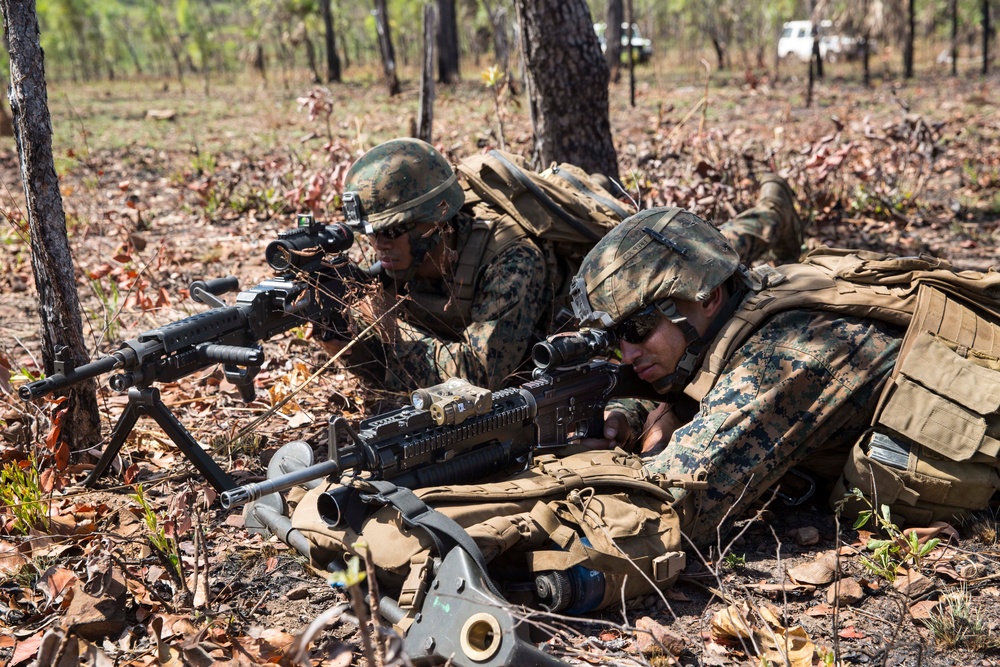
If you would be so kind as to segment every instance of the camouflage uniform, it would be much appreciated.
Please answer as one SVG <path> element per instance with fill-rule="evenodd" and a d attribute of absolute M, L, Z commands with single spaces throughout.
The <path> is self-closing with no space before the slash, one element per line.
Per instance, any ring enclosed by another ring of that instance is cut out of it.
<path fill-rule="evenodd" d="M 408 284 L 409 301 L 403 306 L 412 310 L 398 321 L 398 336 L 392 343 L 384 342 L 374 333 L 360 340 L 350 358 L 351 370 L 360 373 L 370 382 L 391 392 L 408 392 L 417 387 L 427 387 L 441 383 L 452 377 L 462 377 L 479 386 L 495 389 L 500 388 L 527 358 L 532 345 L 543 334 L 551 315 L 553 290 L 548 280 L 544 255 L 534 242 L 525 236 L 504 249 L 482 269 L 475 286 L 475 294 L 469 318 L 463 329 L 452 328 L 443 323 L 439 326 L 421 326 L 414 306 L 424 300 L 447 300 L 451 283 L 445 280 L 412 279 Z M 461 254 L 469 238 L 473 218 L 463 213 L 456 218 L 457 254 Z M 433 317 L 433 313 L 423 313 L 424 319 Z"/>
<path fill-rule="evenodd" d="M 709 484 L 706 492 L 675 490 L 676 498 L 686 501 L 685 532 L 699 548 L 714 542 L 724 519 L 737 517 L 794 466 L 806 464 L 821 453 L 838 452 L 838 463 L 822 473 L 839 475 L 848 449 L 869 425 L 877 397 L 897 358 L 903 330 L 878 321 L 811 310 L 786 310 L 759 327 L 725 363 L 716 383 L 701 400 L 692 419 L 672 433 L 659 452 L 645 459 L 649 470 L 671 476 L 703 475 Z M 723 283 L 738 294 L 741 286 L 735 253 L 723 240 L 744 230 L 743 261 L 776 237 L 773 217 L 756 212 L 725 225 L 721 234 L 691 214 L 681 213 L 661 227 L 653 224 L 671 217 L 662 210 L 642 213 L 625 222 L 599 243 L 584 261 L 577 279 L 588 300 L 575 314 L 584 322 L 615 328 L 643 307 L 666 297 L 700 301 Z M 688 388 L 692 373 L 661 389 L 673 401 L 691 400 L 680 393 Z M 635 403 L 629 416 L 635 434 L 647 415 L 646 405 Z M 710 355 L 710 349 L 701 348 L 697 369 Z M 738 307 L 717 317 L 726 322 L 738 313 Z M 714 332 L 702 337 L 706 347 Z M 645 237 L 665 239 L 660 243 L 648 241 Z"/>
<path fill-rule="evenodd" d="M 688 535 L 699 547 L 714 542 L 724 518 L 739 518 L 747 507 L 781 479 L 790 468 L 804 464 L 819 454 L 834 455 L 839 464 L 812 471 L 822 476 L 839 475 L 849 449 L 870 424 L 877 397 L 896 360 L 903 331 L 882 322 L 813 311 L 795 310 L 776 315 L 750 338 L 731 360 L 691 421 L 674 432 L 664 449 L 645 463 L 650 470 L 670 475 L 706 472 L 709 489 L 696 499 L 699 511 L 696 517 L 685 517 Z M 677 489 L 675 494 L 680 499 L 688 492 Z"/>

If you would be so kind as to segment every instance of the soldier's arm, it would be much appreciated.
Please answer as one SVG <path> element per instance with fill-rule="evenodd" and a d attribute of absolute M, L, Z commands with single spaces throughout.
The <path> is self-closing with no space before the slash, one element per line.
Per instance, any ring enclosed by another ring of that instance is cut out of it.
<path fill-rule="evenodd" d="M 384 365 L 385 378 L 373 378 L 390 391 L 407 391 L 440 383 L 451 377 L 461 377 L 479 386 L 497 389 L 525 358 L 533 341 L 536 324 L 550 306 L 551 292 L 546 284 L 544 258 L 540 250 L 528 241 L 506 248 L 483 271 L 471 311 L 470 321 L 459 341 L 444 340 L 404 321 L 398 321 L 397 342 L 383 347 L 379 341 L 366 341 L 362 347 L 380 358 L 374 363 L 361 364 L 355 369 L 361 372 L 380 373 Z M 351 358 L 352 365 L 362 358 L 360 353 Z"/>

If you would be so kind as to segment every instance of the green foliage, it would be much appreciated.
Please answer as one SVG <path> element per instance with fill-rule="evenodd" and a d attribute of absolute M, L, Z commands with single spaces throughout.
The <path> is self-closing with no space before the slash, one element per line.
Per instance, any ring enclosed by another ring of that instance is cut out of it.
<path fill-rule="evenodd" d="M 114 280 L 109 278 L 107 289 L 102 283 L 102 279 L 95 278 L 88 281 L 94 294 L 101 305 L 101 311 L 88 310 L 88 317 L 99 322 L 103 338 L 110 340 L 120 340 L 122 326 L 118 316 L 121 306 L 121 295 L 117 285 Z"/>
<path fill-rule="evenodd" d="M 15 518 L 11 529 L 26 534 L 34 527 L 44 529 L 48 529 L 48 509 L 40 483 L 39 471 L 34 456 L 30 456 L 26 461 L 7 462 L 0 471 L 0 503 Z"/>
<path fill-rule="evenodd" d="M 730 552 L 726 554 L 723 560 L 723 566 L 728 569 L 733 570 L 738 570 L 746 567 L 746 558 L 744 553 L 739 555 Z"/>
<path fill-rule="evenodd" d="M 869 508 L 859 512 L 853 527 L 857 530 L 870 524 L 887 535 L 887 539 L 878 539 L 870 538 L 867 543 L 867 549 L 873 553 L 871 557 L 861 557 L 860 561 L 865 568 L 874 574 L 890 582 L 894 581 L 900 568 L 911 567 L 919 571 L 923 558 L 940 543 L 940 538 L 933 538 L 921 545 L 915 531 L 904 532 L 892 521 L 890 507 L 882 504 L 877 511 L 860 489 L 854 488 L 847 496 L 848 500 L 852 499 L 865 505 Z"/>
<path fill-rule="evenodd" d="M 151 546 L 159 555 L 173 566 L 177 575 L 183 579 L 180 554 L 175 543 L 167 534 L 159 518 L 146 497 L 142 483 L 135 486 L 136 493 L 129 496 L 139 504 L 143 514 L 143 519 L 148 531 L 147 538 Z"/>

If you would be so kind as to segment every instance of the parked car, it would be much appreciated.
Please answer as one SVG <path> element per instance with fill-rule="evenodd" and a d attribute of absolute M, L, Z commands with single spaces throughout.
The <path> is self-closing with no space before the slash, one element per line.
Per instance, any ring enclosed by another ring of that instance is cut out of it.
<path fill-rule="evenodd" d="M 778 58 L 784 58 L 794 56 L 805 63 L 810 59 L 813 47 L 812 22 L 805 20 L 798 20 L 784 23 L 782 32 L 778 42 Z M 820 22 L 819 29 L 819 43 L 820 57 L 827 61 L 834 62 L 840 58 L 850 59 L 859 53 L 860 43 L 856 38 L 831 33 L 832 29 L 832 21 L 825 20 Z"/>
<path fill-rule="evenodd" d="M 652 57 L 653 49 L 651 40 L 643 37 L 639 29 L 637 24 L 633 23 L 632 28 L 633 33 L 631 43 L 634 57 L 637 62 L 643 63 L 648 61 Z M 594 23 L 594 28 L 599 40 L 602 52 L 606 52 L 606 22 Z M 621 41 L 623 59 L 627 61 L 628 55 L 628 23 L 623 21 Z"/>

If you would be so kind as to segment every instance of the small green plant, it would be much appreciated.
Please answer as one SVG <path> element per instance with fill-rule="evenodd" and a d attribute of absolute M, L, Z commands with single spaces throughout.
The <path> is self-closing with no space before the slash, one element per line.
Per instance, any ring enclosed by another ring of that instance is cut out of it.
<path fill-rule="evenodd" d="M 49 524 L 48 515 L 48 507 L 41 487 L 38 466 L 33 455 L 26 460 L 6 463 L 0 471 L 0 504 L 14 516 L 12 530 L 27 534 L 32 527 L 47 529 Z"/>
<path fill-rule="evenodd" d="M 114 280 L 109 280 L 109 287 L 105 289 L 100 278 L 96 278 L 89 281 L 91 288 L 101 305 L 102 312 L 88 311 L 89 316 L 101 322 L 101 328 L 104 338 L 111 340 L 119 340 L 122 326 L 118 316 L 121 304 L 121 295 L 117 285 Z"/>
<path fill-rule="evenodd" d="M 183 579 L 183 574 L 179 552 L 174 542 L 167 534 L 157 515 L 146 497 L 142 483 L 135 486 L 136 492 L 130 497 L 141 506 L 144 522 L 148 530 L 147 538 L 151 546 L 156 553 L 172 565 L 176 574 Z"/>
<path fill-rule="evenodd" d="M 738 570 L 746 567 L 746 559 L 745 554 L 738 555 L 734 553 L 727 553 L 723 559 L 723 564 L 725 568 L 732 570 Z"/>
<path fill-rule="evenodd" d="M 933 635 L 936 644 L 947 649 L 966 649 L 972 651 L 980 651 L 1000 647 L 1000 638 L 993 636 L 986 621 L 979 610 L 974 608 L 968 591 L 963 586 L 963 590 L 951 593 L 941 598 L 941 603 L 926 622 Z"/>
<path fill-rule="evenodd" d="M 902 567 L 909 566 L 919 570 L 923 558 L 940 543 L 940 538 L 932 538 L 922 545 L 915 531 L 904 532 L 892 521 L 890 506 L 882 504 L 877 511 L 860 489 L 855 488 L 847 495 L 847 500 L 853 499 L 866 505 L 868 509 L 860 511 L 853 527 L 857 530 L 871 523 L 879 530 L 887 535 L 888 539 L 869 539 L 866 546 L 873 553 L 871 558 L 861 557 L 860 561 L 864 567 L 874 574 L 891 582 L 895 580 L 897 571 Z"/>

